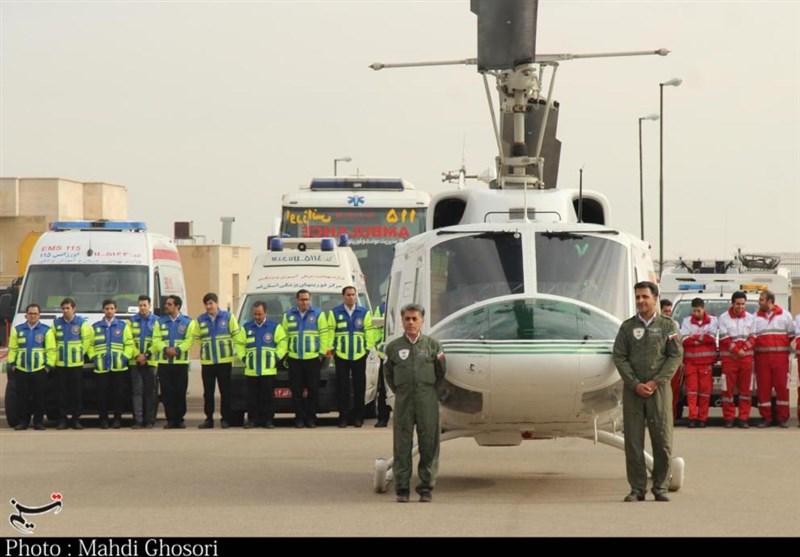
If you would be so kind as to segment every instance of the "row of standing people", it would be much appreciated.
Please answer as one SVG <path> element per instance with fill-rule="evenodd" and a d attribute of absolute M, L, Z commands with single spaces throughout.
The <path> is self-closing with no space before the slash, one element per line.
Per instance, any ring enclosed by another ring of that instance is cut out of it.
<path fill-rule="evenodd" d="M 712 368 L 719 350 L 722 367 L 722 408 L 725 428 L 748 428 L 751 409 L 751 387 L 754 371 L 756 380 L 758 408 L 761 419 L 758 423 L 759 429 L 775 425 L 786 428 L 790 417 L 788 388 L 791 349 L 793 344 L 800 359 L 800 313 L 793 321 L 790 313 L 775 303 L 775 294 L 767 290 L 759 294 L 758 311 L 752 315 L 745 310 L 747 295 L 740 290 L 732 294 L 730 308 L 718 317 L 707 314 L 703 298 L 696 298 L 691 301 L 692 314 L 682 320 L 680 331 L 684 351 L 683 362 L 683 375 L 676 373 L 672 380 L 674 414 L 677 419 L 677 406 L 682 382 L 685 387 L 689 414 L 688 428 L 706 427 L 713 381 Z M 671 303 L 667 300 L 661 300 L 661 312 L 671 318 Z M 772 407 L 772 390 L 775 394 L 775 416 Z M 734 396 L 738 392 L 738 417 Z M 797 416 L 800 422 L 800 405 Z M 800 399 L 800 384 L 797 393 Z"/>
<path fill-rule="evenodd" d="M 296 294 L 297 305 L 285 313 L 280 324 L 276 324 L 276 335 L 286 338 L 286 347 L 278 347 L 278 361 L 286 357 L 296 428 L 316 428 L 321 367 L 327 357 L 332 357 L 335 365 L 338 417 L 338 427 L 343 428 L 351 423 L 356 427 L 362 427 L 365 413 L 366 373 L 367 358 L 374 348 L 382 358 L 383 329 L 372 324 L 373 316 L 382 317 L 382 306 L 371 312 L 365 307 L 357 304 L 356 287 L 348 286 L 342 289 L 342 303 L 327 312 L 311 304 L 311 292 L 301 288 Z M 245 427 L 263 426 L 271 427 L 274 414 L 272 407 L 273 385 L 262 384 L 258 400 L 252 399 L 248 404 L 249 419 Z M 246 360 L 246 370 L 250 369 L 252 377 L 263 376 L 257 369 L 252 369 Z M 248 378 L 248 393 L 255 380 Z M 385 401 L 385 386 L 379 381 L 383 394 Z M 272 368 L 268 375 L 274 377 L 276 369 Z M 207 409 L 207 424 L 212 420 Z M 380 417 L 377 425 L 386 424 Z M 262 412 L 258 411 L 259 406 L 266 409 Z M 213 409 L 213 393 L 211 403 Z"/>
<path fill-rule="evenodd" d="M 745 311 L 746 294 L 734 292 L 730 309 L 717 320 L 705 313 L 702 299 L 693 300 L 693 315 L 684 320 L 681 329 L 669 314 L 669 302 L 662 301 L 661 315 L 656 310 L 659 294 L 658 286 L 648 280 L 635 284 L 636 314 L 622 323 L 614 342 L 613 359 L 623 381 L 623 421 L 627 476 L 631 490 L 624 498 L 625 502 L 645 501 L 648 482 L 644 449 L 645 430 L 649 430 L 653 458 L 651 491 L 656 501 L 667 502 L 672 460 L 672 442 L 675 383 L 669 388 L 682 361 L 686 367 L 686 381 L 691 414 L 698 422 L 704 398 L 707 409 L 711 383 L 711 367 L 717 352 L 717 335 L 727 384 L 723 395 L 726 426 L 734 427 L 733 389 L 737 385 L 740 392 L 740 423 L 746 424 L 749 408 L 750 378 L 754 365 L 758 383 L 758 405 L 762 418 L 759 427 L 767 427 L 773 424 L 770 396 L 774 388 L 776 396 L 776 424 L 788 427 L 789 403 L 787 383 L 791 345 L 798 349 L 795 327 L 800 327 L 800 316 L 793 321 L 788 313 L 775 304 L 774 294 L 767 290 L 759 295 L 759 310 L 753 316 Z"/>
<path fill-rule="evenodd" d="M 109 299 L 103 302 L 103 318 L 92 324 L 85 318 L 76 314 L 76 305 L 73 299 L 65 298 L 60 305 L 63 314 L 55 319 L 51 327 L 41 322 L 41 307 L 33 302 L 26 307 L 26 321 L 16 326 L 9 337 L 8 369 L 16 385 L 17 403 L 17 430 L 27 429 L 32 415 L 34 429 L 44 429 L 45 389 L 48 374 L 56 384 L 58 412 L 58 429 L 84 429 L 80 421 L 83 403 L 83 369 L 85 360 L 92 361 L 101 428 L 120 427 L 125 385 L 129 380 L 133 394 L 134 428 L 154 427 L 157 401 L 157 377 L 160 384 L 169 427 L 177 427 L 185 410 L 185 396 L 182 405 L 175 394 L 182 389 L 185 395 L 188 379 L 189 352 L 195 333 L 195 321 L 179 312 L 183 301 L 177 296 L 169 296 L 164 303 L 166 314 L 159 319 L 152 314 L 150 297 L 143 295 L 138 300 L 139 312 L 126 321 L 116 318 L 116 301 Z M 115 417 L 109 425 L 109 406 Z M 176 414 L 181 416 L 180 420 L 173 419 Z"/>
<path fill-rule="evenodd" d="M 133 394 L 134 428 L 152 428 L 156 418 L 158 380 L 161 390 L 167 423 L 164 428 L 184 428 L 190 349 L 195 342 L 200 344 L 205 420 L 198 427 L 205 429 L 214 427 L 215 387 L 220 387 L 220 427 L 229 427 L 231 411 L 230 390 L 231 367 L 236 356 L 244 362 L 249 420 L 244 427 L 273 427 L 272 397 L 278 362 L 284 360 L 288 365 L 296 427 L 315 427 L 321 365 L 327 355 L 335 357 L 340 428 L 350 421 L 358 427 L 363 426 L 366 357 L 376 345 L 382 357 L 382 329 L 372 326 L 372 315 L 382 317 L 382 306 L 372 314 L 365 308 L 357 305 L 355 287 L 343 288 L 343 303 L 327 313 L 311 305 L 311 293 L 303 288 L 296 295 L 298 305 L 279 318 L 281 322 L 268 318 L 265 302 L 254 303 L 252 318 L 240 327 L 234 315 L 219 308 L 217 294 L 207 293 L 202 300 L 207 311 L 195 320 L 181 313 L 182 301 L 178 296 L 167 296 L 164 306 L 165 314 L 158 319 L 151 311 L 151 300 L 145 295 L 138 297 L 139 312 L 128 320 L 116 319 L 116 302 L 107 299 L 103 304 L 104 318 L 91 325 L 77 314 L 74 300 L 67 298 L 61 303 L 62 315 L 49 327 L 40 321 L 40 306 L 32 303 L 26 310 L 26 322 L 17 326 L 10 337 L 9 367 L 18 388 L 18 429 L 26 429 L 33 414 L 34 428 L 43 429 L 45 374 L 53 374 L 57 385 L 59 418 L 57 429 L 82 429 L 82 371 L 85 357 L 94 363 L 101 428 L 108 428 L 109 398 L 114 417 L 111 427 L 120 427 L 125 381 L 130 380 Z M 381 377 L 378 425 L 385 426 L 388 419 L 385 390 Z M 350 392 L 354 402 L 350 407 Z"/>

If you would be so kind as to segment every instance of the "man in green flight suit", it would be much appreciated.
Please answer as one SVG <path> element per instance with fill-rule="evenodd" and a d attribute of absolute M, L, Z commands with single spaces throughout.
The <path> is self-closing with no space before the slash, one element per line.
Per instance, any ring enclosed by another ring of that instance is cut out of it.
<path fill-rule="evenodd" d="M 634 286 L 637 314 L 623 322 L 617 335 L 613 349 L 614 362 L 623 380 L 623 411 L 627 478 L 632 490 L 624 499 L 625 503 L 645 500 L 647 477 L 644 454 L 644 432 L 647 425 L 652 443 L 654 463 L 652 492 L 656 501 L 670 501 L 666 494 L 669 481 L 673 424 L 671 378 L 681 363 L 683 352 L 677 322 L 656 312 L 658 288 L 653 282 L 641 281 Z"/>
<path fill-rule="evenodd" d="M 408 304 L 402 308 L 401 315 L 405 334 L 389 343 L 385 351 L 384 373 L 387 384 L 395 394 L 395 415 L 393 429 L 394 451 L 394 474 L 397 502 L 409 501 L 409 487 L 412 469 L 413 432 L 416 424 L 420 458 L 418 468 L 419 483 L 416 488 L 420 496 L 420 502 L 431 502 L 437 473 L 440 438 L 439 405 L 437 390 L 446 373 L 446 363 L 441 344 L 436 340 L 420 333 L 424 320 L 424 308 L 417 304 Z"/>

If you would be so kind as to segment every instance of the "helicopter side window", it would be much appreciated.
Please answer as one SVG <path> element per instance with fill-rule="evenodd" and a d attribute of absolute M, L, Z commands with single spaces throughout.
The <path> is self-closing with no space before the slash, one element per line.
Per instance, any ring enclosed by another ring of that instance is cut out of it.
<path fill-rule="evenodd" d="M 443 242 L 431 248 L 431 321 L 434 325 L 444 318 L 476 302 L 524 291 L 522 241 L 518 235 L 506 232 L 457 237 Z"/>

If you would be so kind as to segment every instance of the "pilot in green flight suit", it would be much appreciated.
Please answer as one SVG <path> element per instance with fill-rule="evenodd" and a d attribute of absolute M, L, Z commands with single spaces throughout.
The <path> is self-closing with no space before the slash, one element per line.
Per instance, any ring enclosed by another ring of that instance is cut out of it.
<path fill-rule="evenodd" d="M 653 282 L 643 281 L 634 285 L 637 314 L 623 322 L 617 335 L 613 349 L 614 362 L 623 380 L 623 412 L 627 477 L 632 491 L 623 499 L 627 502 L 644 500 L 647 484 L 647 476 L 644 454 L 644 435 L 646 424 L 651 438 L 654 462 L 652 491 L 657 501 L 670 501 L 665 493 L 669 483 L 673 425 L 671 379 L 682 360 L 683 351 L 677 323 L 655 311 L 658 295 L 658 288 Z"/>
<path fill-rule="evenodd" d="M 405 334 L 387 344 L 384 371 L 387 384 L 395 394 L 395 415 L 393 428 L 394 448 L 394 477 L 398 502 L 407 502 L 409 498 L 409 487 L 412 469 L 413 432 L 416 425 L 420 458 L 418 468 L 419 483 L 416 489 L 422 502 L 430 502 L 437 475 L 440 438 L 439 405 L 437 390 L 447 372 L 444 353 L 438 341 L 420 333 L 424 318 L 424 308 L 417 304 L 409 304 L 402 308 L 401 312 Z"/>

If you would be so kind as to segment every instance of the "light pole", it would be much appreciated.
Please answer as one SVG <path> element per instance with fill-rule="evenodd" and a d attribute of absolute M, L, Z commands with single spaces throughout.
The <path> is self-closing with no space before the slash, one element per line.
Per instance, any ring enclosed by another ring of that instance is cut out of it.
<path fill-rule="evenodd" d="M 647 116 L 638 118 L 639 144 L 639 163 L 640 185 L 640 221 L 641 239 L 644 240 L 644 213 L 643 190 L 643 179 L 642 156 L 642 120 L 659 120 L 659 114 L 651 114 Z"/>
<path fill-rule="evenodd" d="M 583 212 L 583 202 L 582 191 L 583 175 L 583 171 L 585 164 L 580 167 L 579 172 L 579 193 L 578 216 L 578 222 L 583 222 L 582 214 Z"/>
<path fill-rule="evenodd" d="M 334 160 L 334 176 L 337 176 L 337 168 L 338 162 L 351 162 L 352 160 L 353 159 L 349 156 L 344 156 L 346 157 L 336 158 Z"/>
<path fill-rule="evenodd" d="M 663 273 L 664 261 L 664 189 L 663 166 L 663 91 L 665 86 L 678 86 L 682 83 L 682 79 L 678 78 L 674 78 L 659 84 L 660 90 L 660 110 L 659 114 L 660 140 L 659 144 L 660 150 L 659 173 L 659 276 Z"/>

